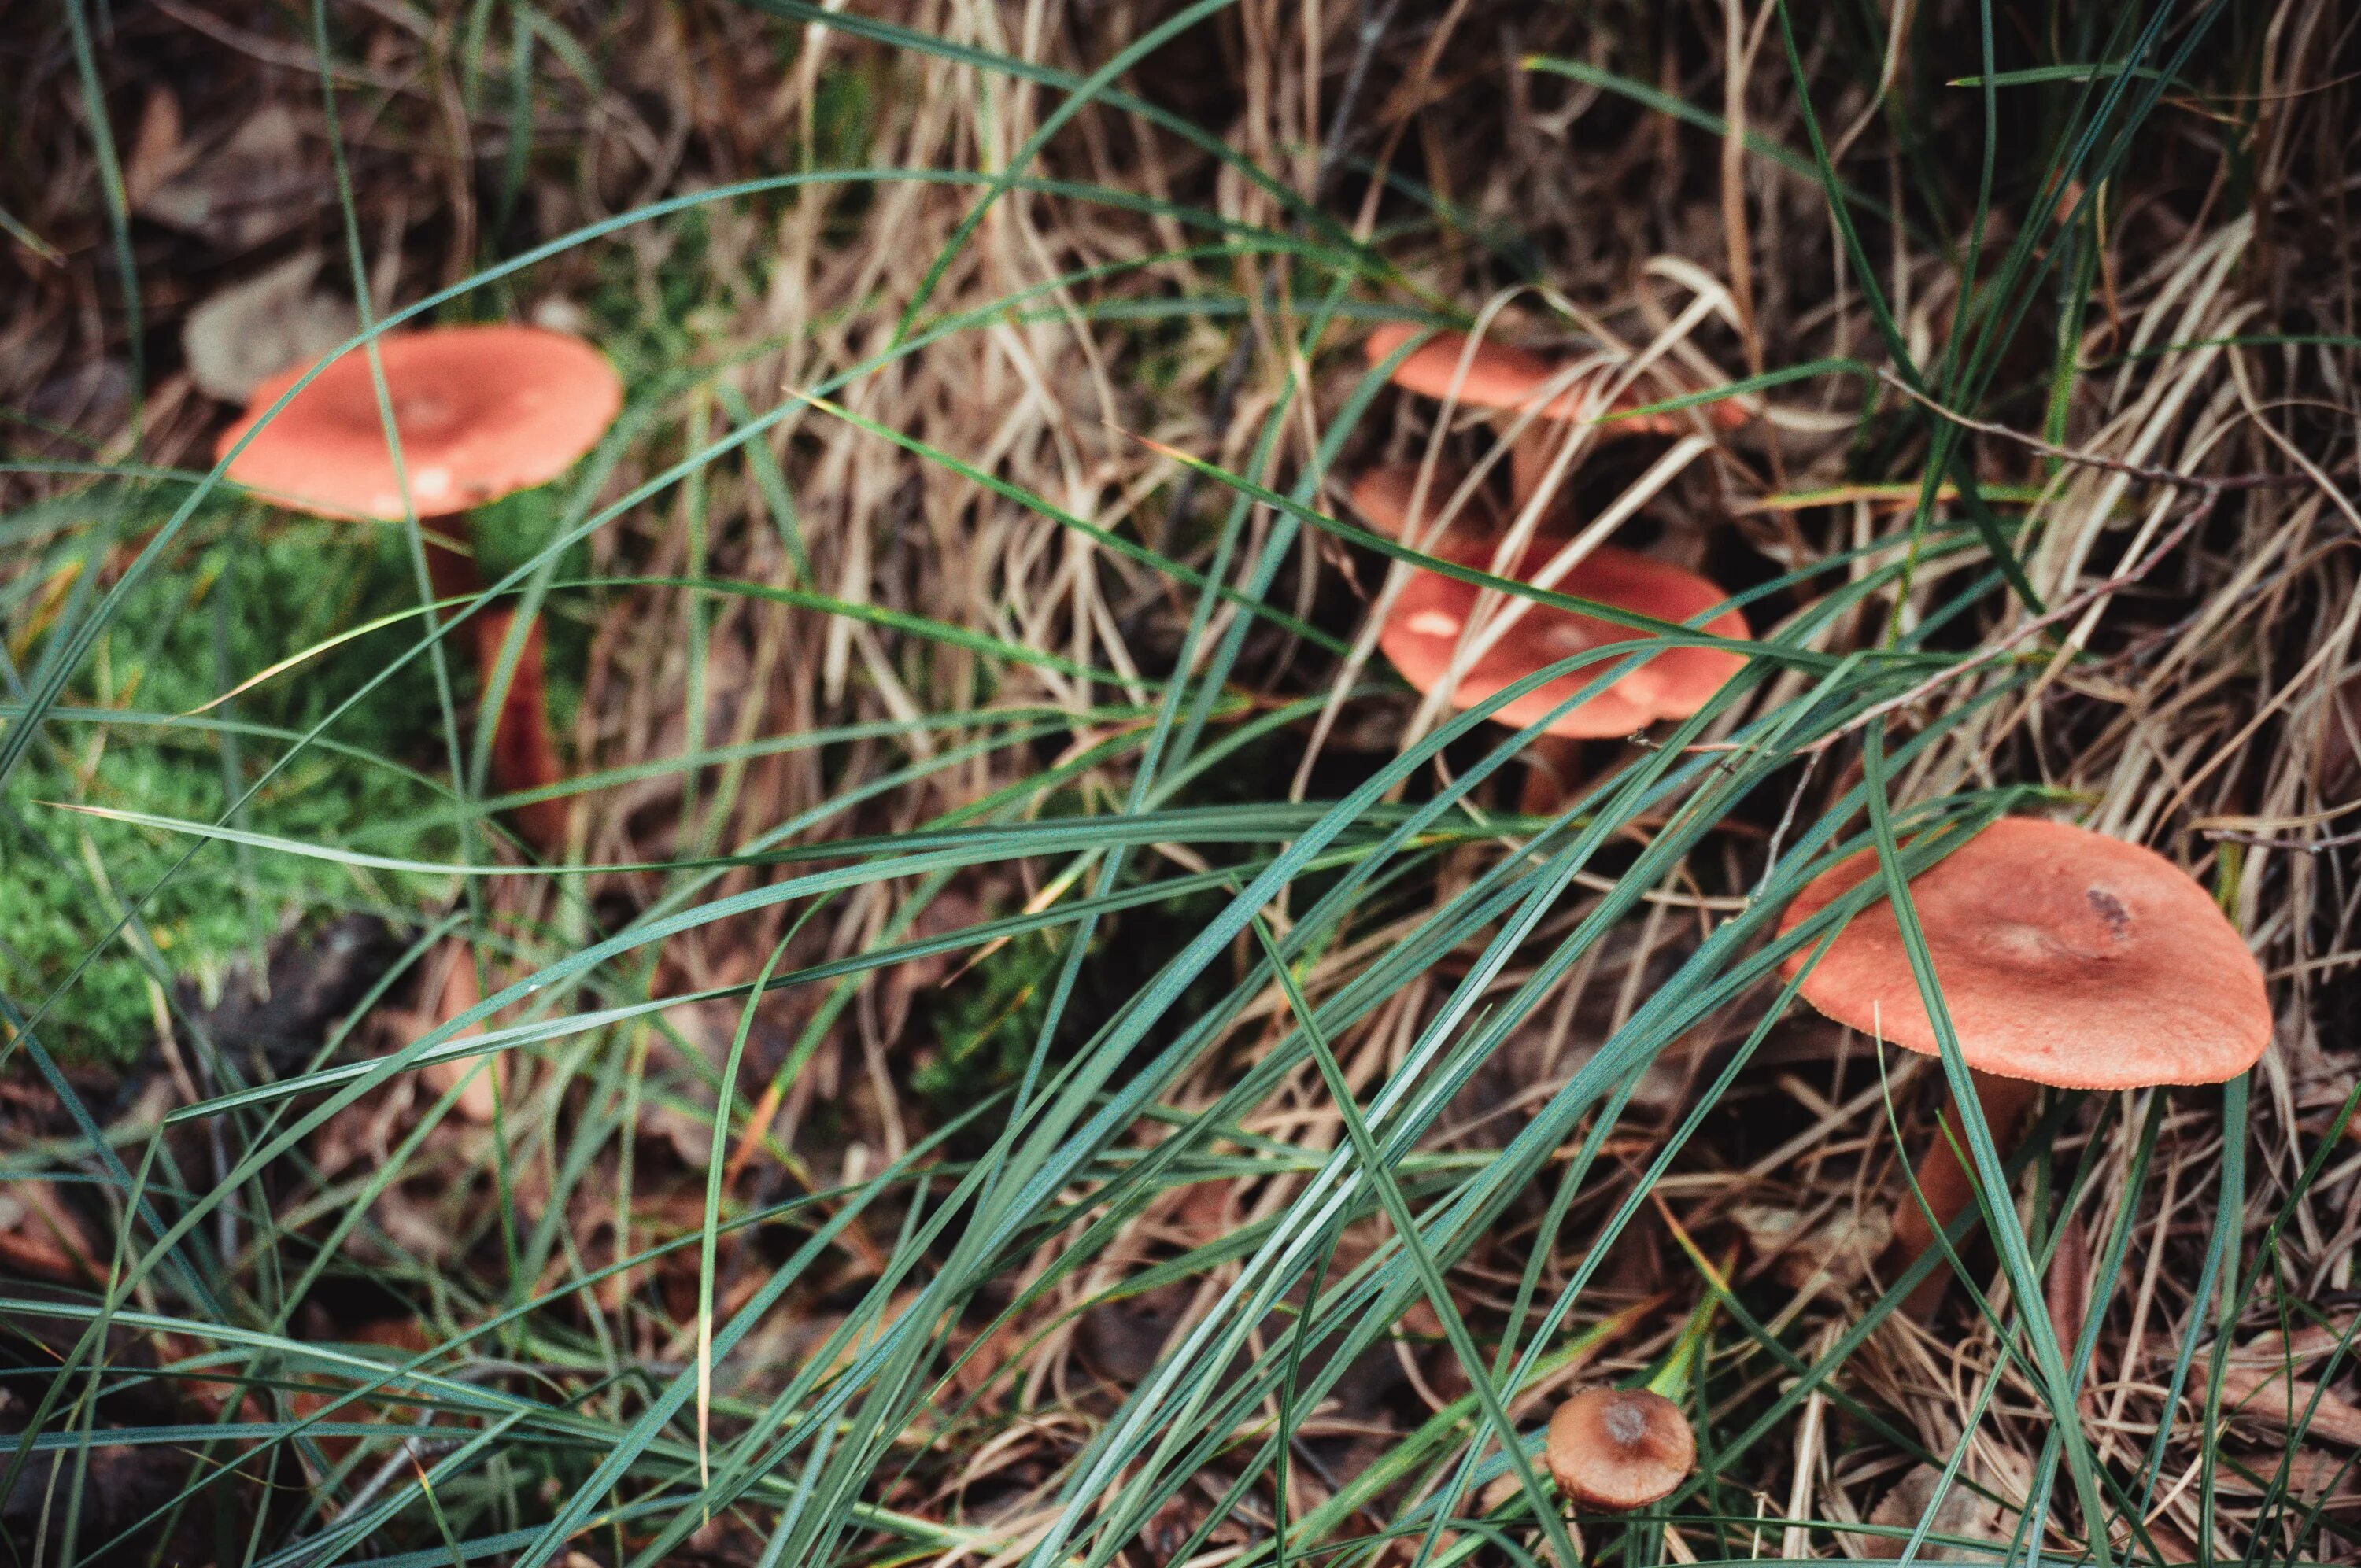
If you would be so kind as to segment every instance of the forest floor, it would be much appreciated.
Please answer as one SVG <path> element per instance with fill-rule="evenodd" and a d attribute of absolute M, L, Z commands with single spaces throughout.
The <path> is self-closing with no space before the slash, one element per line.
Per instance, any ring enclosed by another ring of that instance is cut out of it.
<path fill-rule="evenodd" d="M 2361 1560 L 2354 1246 L 2361 1235 L 2361 594 L 2355 167 L 2361 15 L 2331 0 L 2179 5 L 1038 0 L 342 0 L 316 5 L 63 0 L 0 36 L 0 1524 L 20 1563 L 1368 1565 L 1893 1558 L 2073 1563 Z M 2157 850 L 2213 896 L 2263 967 L 2276 1028 L 2260 1065 L 2226 1085 L 2045 1095 L 1948 1290 L 1917 1299 L 1881 1252 L 1945 1098 L 1943 1067 L 1823 1019 L 1781 983 L 1780 911 L 1840 854 L 2004 814 L 2069 820 Z M 478 564 L 541 607 L 565 784 L 561 840 L 536 853 L 489 773 L 476 671 L 425 613 L 418 530 L 300 517 L 221 481 L 214 445 L 258 376 L 332 349 L 368 323 L 534 322 L 595 341 L 623 375 L 622 417 L 563 479 L 476 518 Z M 1409 570 L 1352 481 L 1414 464 L 1433 513 L 1630 549 L 1710 577 L 1744 613 L 1743 664 L 1692 718 L 1555 747 L 1412 691 L 1377 640 Z M 1662 405 L 1662 418 L 1528 426 L 1389 387 L 1364 344 L 1385 323 L 1477 330 Z M 1697 1434 L 1695 1474 L 1639 1514 L 1570 1511 L 1533 1457 L 1553 1406 L 1598 1381 L 1669 1390 Z"/>

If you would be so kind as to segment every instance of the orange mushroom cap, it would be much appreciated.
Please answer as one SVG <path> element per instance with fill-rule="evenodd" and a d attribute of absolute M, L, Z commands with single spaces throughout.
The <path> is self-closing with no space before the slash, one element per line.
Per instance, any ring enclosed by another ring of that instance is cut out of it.
<path fill-rule="evenodd" d="M 1545 1460 L 1561 1490 L 1576 1506 L 1618 1510 L 1643 1508 L 1669 1495 L 1692 1470 L 1696 1455 L 1695 1435 L 1688 1422 L 1674 1401 L 1651 1391 L 1594 1387 L 1577 1391 L 1554 1412 L 1545 1437 Z"/>
<path fill-rule="evenodd" d="M 1381 466 L 1356 476 L 1349 485 L 1348 495 L 1356 510 L 1381 531 L 1401 540 L 1409 540 L 1415 521 L 1411 509 L 1417 495 L 1420 468 L 1416 464 Z M 1430 542 L 1430 548 L 1451 543 L 1453 534 L 1464 533 L 1475 538 L 1488 535 L 1497 524 L 1488 497 L 1479 492 L 1453 520 L 1444 542 Z M 1459 474 L 1440 468 L 1428 480 L 1426 497 L 1430 511 L 1446 502 L 1460 484 Z"/>
<path fill-rule="evenodd" d="M 1546 732 L 1570 738 L 1620 737 L 1657 720 L 1694 715 L 1744 663 L 1742 656 L 1719 649 L 1685 645 L 1667 647 L 1595 696 L 1560 715 Z M 1629 627 L 1543 604 L 1532 604 L 1514 626 L 1460 675 L 1448 700 L 1457 708 L 1471 707 L 1544 666 L 1585 651 L 1646 635 Z M 1727 599 L 1726 591 L 1697 574 L 1632 551 L 1598 545 L 1554 586 L 1556 591 L 1674 622 L 1686 622 Z M 1480 590 L 1475 584 L 1422 570 L 1403 587 L 1380 632 L 1379 646 L 1406 680 L 1423 693 L 1442 685 Z M 1594 664 L 1553 680 L 1510 703 L 1491 717 L 1518 728 L 1535 722 L 1598 676 L 1605 666 Z M 1749 634 L 1744 616 L 1734 608 L 1714 617 L 1702 629 L 1716 637 L 1742 638 Z M 1527 554 L 1521 570 L 1537 572 L 1558 546 L 1543 543 Z M 1460 552 L 1467 565 L 1483 565 L 1482 555 Z"/>
<path fill-rule="evenodd" d="M 530 326 L 491 325 L 433 328 L 383 336 L 378 343 L 406 470 L 410 502 L 422 518 L 456 513 L 555 478 L 594 445 L 621 408 L 621 379 L 602 352 L 577 336 Z M 335 361 L 260 429 L 227 469 L 232 479 L 283 503 L 330 516 L 400 520 L 403 495 L 385 433 L 368 355 L 357 349 Z M 216 455 L 226 455 L 303 373 L 300 368 L 272 378 L 256 389 L 247 413 L 220 438 Z"/>
<path fill-rule="evenodd" d="M 2224 1081 L 2253 1066 L 2268 1042 L 2273 1022 L 2259 966 L 2219 907 L 2187 873 L 2154 851 L 2077 827 L 2028 817 L 1998 820 L 1915 879 L 1910 892 L 1964 1060 L 1975 1070 L 2059 1087 L 2099 1091 Z M 1938 1051 L 1891 903 L 1883 900 L 1856 914 L 1804 981 L 1801 994 L 1828 1017 L 1926 1055 Z M 1781 931 L 1790 930 L 1875 872 L 1874 850 L 1853 855 L 1812 881 L 1784 914 Z M 1810 955 L 1807 948 L 1784 964 L 1791 978 Z"/>
<path fill-rule="evenodd" d="M 1519 412 L 1536 403 L 1563 367 L 1537 354 L 1488 338 L 1477 343 L 1470 356 L 1468 334 L 1455 330 L 1435 333 L 1403 359 L 1392 373 L 1391 382 L 1413 392 L 1440 400 L 1454 397 L 1462 404 L 1494 411 Z M 1628 387 L 1605 408 L 1594 410 L 1592 389 L 1580 382 L 1561 389 L 1534 411 L 1539 418 L 1561 421 L 1587 420 L 1638 408 L 1666 397 L 1640 386 Z M 1378 327 L 1366 341 L 1365 350 L 1371 366 L 1380 365 L 1425 328 L 1408 323 L 1389 323 Z M 1670 434 L 1692 428 L 1684 411 L 1604 424 L 1602 433 Z M 1727 399 L 1701 407 L 1709 423 L 1730 430 L 1748 422 L 1750 415 L 1736 401 Z"/>

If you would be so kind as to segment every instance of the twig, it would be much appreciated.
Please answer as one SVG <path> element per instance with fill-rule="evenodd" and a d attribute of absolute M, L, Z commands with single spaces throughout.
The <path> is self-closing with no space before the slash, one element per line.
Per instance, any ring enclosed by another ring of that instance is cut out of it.
<path fill-rule="evenodd" d="M 2212 840 L 2262 848 L 2297 850 L 2309 854 L 2316 854 L 2334 849 L 2361 844 L 2361 829 L 2307 841 L 2296 841 L 2258 834 L 2223 829 L 2203 829 L 2203 836 Z"/>
<path fill-rule="evenodd" d="M 2092 603 L 2143 578 L 2188 537 L 2216 499 L 2219 491 L 2210 484 L 2186 505 L 2186 514 L 2143 560 L 2023 624 L 2004 638 L 1958 664 L 1943 669 L 1896 696 L 1872 705 L 1828 735 L 1797 750 L 1809 754 L 1825 750 L 1885 715 L 1916 704 L 1947 683 L 1996 659 L 2032 635 L 2080 614 Z M 1747 749 L 1743 742 L 1720 742 L 1690 746 L 1688 751 L 1723 751 Z"/>
<path fill-rule="evenodd" d="M 2316 482 L 2311 474 L 2256 473 L 2202 477 L 2171 469 L 2136 464 L 2087 451 L 2061 446 L 2001 424 L 1975 419 L 1948 407 L 1906 384 L 1887 368 L 1879 367 L 1878 378 L 1938 415 L 1965 429 L 2010 441 L 2057 459 L 2122 475 L 2148 483 L 2202 491 L 2210 495 L 2224 491 L 2307 485 Z M 2342 477 L 2353 475 L 2356 470 L 2349 466 L 2328 477 Z"/>

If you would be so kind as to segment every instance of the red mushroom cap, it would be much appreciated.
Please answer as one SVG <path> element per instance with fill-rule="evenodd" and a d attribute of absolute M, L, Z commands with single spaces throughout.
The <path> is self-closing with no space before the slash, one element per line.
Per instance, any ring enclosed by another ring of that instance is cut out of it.
<path fill-rule="evenodd" d="M 2067 1088 L 2102 1091 L 2224 1081 L 2253 1066 L 2268 1042 L 2273 1023 L 2259 965 L 2218 906 L 2184 871 L 2151 850 L 2077 827 L 2028 817 L 1997 820 L 1914 880 L 1910 893 L 1964 1059 L 1981 1072 Z M 1878 901 L 1853 916 L 1805 981 L 1801 994 L 1826 1015 L 1926 1055 L 1938 1050 L 1890 901 Z M 1806 920 L 1875 872 L 1874 850 L 1863 850 L 1814 879 L 1783 916 L 1783 933 Z M 1808 948 L 1786 960 L 1791 978 L 1809 956 Z"/>
<path fill-rule="evenodd" d="M 1666 648 L 1590 699 L 1559 716 L 1547 733 L 1574 739 L 1629 735 L 1659 719 L 1685 718 L 1697 711 L 1744 663 L 1743 656 L 1719 649 L 1684 645 Z M 1510 630 L 1458 678 L 1449 700 L 1455 708 L 1470 707 L 1548 664 L 1590 649 L 1644 636 L 1633 629 L 1576 612 L 1532 603 Z M 1698 575 L 1631 551 L 1599 545 L 1554 585 L 1555 591 L 1677 623 L 1687 621 L 1729 598 L 1725 590 Z M 1406 583 L 1380 631 L 1379 645 L 1406 680 L 1423 693 L 1442 684 L 1480 591 L 1476 585 L 1422 570 Z M 1598 676 L 1605 664 L 1586 666 L 1534 689 L 1493 715 L 1497 721 L 1520 727 L 1534 722 Z M 1749 633 L 1743 614 L 1732 608 L 1708 620 L 1702 630 L 1719 638 L 1743 638 Z M 1527 554 L 1522 571 L 1538 571 L 1557 546 L 1543 543 Z"/>
<path fill-rule="evenodd" d="M 1390 380 L 1408 390 L 1440 400 L 1455 396 L 1461 404 L 1495 411 L 1520 412 L 1537 403 L 1562 367 L 1532 352 L 1485 338 L 1469 353 L 1467 334 L 1446 330 L 1436 333 L 1397 365 Z M 1592 389 L 1579 382 L 1560 389 L 1534 411 L 1540 418 L 1562 421 L 1583 420 L 1636 409 L 1666 397 L 1640 386 L 1626 388 L 1606 409 L 1591 409 Z M 1380 365 L 1424 329 L 1411 323 L 1389 323 L 1373 331 L 1364 345 L 1370 365 Z M 1671 434 L 1693 428 L 1685 411 L 1602 424 L 1602 433 Z M 1721 429 L 1735 429 L 1751 418 L 1736 401 L 1727 399 L 1701 407 L 1708 422 Z"/>
<path fill-rule="evenodd" d="M 1399 540 L 1410 540 L 1414 521 L 1412 512 L 1420 470 L 1415 464 L 1385 465 L 1355 477 L 1347 492 L 1355 508 L 1380 531 Z M 1430 553 L 1450 554 L 1454 546 L 1474 548 L 1473 541 L 1488 536 L 1498 523 L 1488 497 L 1479 491 L 1454 519 L 1443 540 L 1426 542 Z M 1426 499 L 1431 512 L 1448 499 L 1460 484 L 1460 475 L 1448 469 L 1439 469 L 1428 480 Z"/>
<path fill-rule="evenodd" d="M 414 510 L 422 518 L 454 514 L 555 478 L 594 445 L 621 408 L 621 383 L 611 363 L 592 345 L 569 334 L 527 326 L 496 325 L 434 328 L 386 335 L 378 343 Z M 229 477 L 285 504 L 331 516 L 396 520 L 403 516 L 402 493 L 385 433 L 368 355 L 357 349 L 331 364 L 259 431 L 228 467 Z M 227 454 L 303 373 L 295 369 L 258 386 L 245 416 L 222 435 L 216 453 Z"/>

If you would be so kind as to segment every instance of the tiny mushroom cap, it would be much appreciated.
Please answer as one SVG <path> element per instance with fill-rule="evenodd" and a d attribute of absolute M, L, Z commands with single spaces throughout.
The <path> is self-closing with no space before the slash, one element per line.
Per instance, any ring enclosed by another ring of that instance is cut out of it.
<path fill-rule="evenodd" d="M 1486 337 L 1470 353 L 1468 334 L 1454 331 L 1436 332 L 1402 359 L 1390 377 L 1393 383 L 1418 394 L 1440 400 L 1454 397 L 1464 405 L 1495 411 L 1520 412 L 1535 403 L 1564 367 L 1537 354 Z M 1580 381 L 1560 389 L 1534 411 L 1539 418 L 1561 421 L 1587 419 L 1634 409 L 1667 397 L 1638 386 L 1628 388 L 1603 409 L 1594 409 L 1592 389 Z M 1411 323 L 1389 323 L 1379 327 L 1366 340 L 1365 351 L 1371 366 L 1380 366 L 1424 329 Z M 1642 419 L 1616 421 L 1602 427 L 1604 433 L 1673 433 L 1691 427 L 1683 411 Z M 1727 399 L 1703 406 L 1702 411 L 1714 425 L 1729 430 L 1746 423 L 1750 416 L 1736 401 Z"/>
<path fill-rule="evenodd" d="M 1918 876 L 1909 889 L 1964 1061 L 1982 1073 L 2073 1089 L 2102 1091 L 2225 1081 L 2254 1065 L 2268 1042 L 2273 1023 L 2259 965 L 2219 907 L 2186 872 L 2154 851 L 2078 827 L 2027 817 L 1997 820 Z M 1803 982 L 1802 995 L 1828 1017 L 1927 1055 L 1939 1050 L 1889 901 L 1880 900 L 1855 915 Z M 1874 850 L 1861 851 L 1814 880 L 1785 911 L 1781 930 L 1791 930 L 1875 872 Z M 1791 978 L 1810 956 L 1807 947 L 1785 962 Z"/>
<path fill-rule="evenodd" d="M 434 328 L 383 336 L 378 345 L 400 441 L 411 506 L 421 518 L 455 514 L 554 479 L 590 450 L 621 406 L 621 379 L 602 352 L 578 337 L 532 326 L 487 325 Z M 228 477 L 282 503 L 330 516 L 398 520 L 403 516 L 403 486 L 389 447 L 368 354 L 355 349 L 331 364 L 257 431 L 256 426 L 309 367 L 275 377 L 257 388 L 246 414 L 221 437 L 216 452 L 225 455 L 251 431 L 255 439 L 230 463 Z"/>
<path fill-rule="evenodd" d="M 1557 716 L 1547 733 L 1570 738 L 1621 738 L 1661 719 L 1685 718 L 1697 712 L 1745 663 L 1741 655 L 1717 648 L 1682 645 L 1666 647 L 1592 698 Z M 1543 667 L 1595 648 L 1646 637 L 1644 631 L 1585 614 L 1532 602 L 1515 624 L 1459 676 L 1448 699 L 1455 708 L 1473 707 Z M 1554 591 L 1678 624 L 1725 602 L 1729 595 L 1707 578 L 1644 554 L 1604 545 L 1597 547 L 1554 585 Z M 1480 590 L 1475 584 L 1422 570 L 1403 587 L 1380 630 L 1379 646 L 1407 681 L 1422 692 L 1433 691 L 1446 676 Z M 1541 719 L 1614 663 L 1611 658 L 1578 668 L 1524 695 L 1491 716 L 1499 722 L 1521 727 Z M 1733 608 L 1711 618 L 1701 630 L 1716 637 L 1744 638 L 1749 632 L 1742 614 Z M 1523 572 L 1538 571 L 1555 547 L 1543 543 L 1525 558 Z M 1463 564 L 1483 566 L 1486 559 L 1462 552 Z"/>
<path fill-rule="evenodd" d="M 1556 1409 L 1546 1428 L 1545 1462 L 1562 1491 L 1576 1506 L 1621 1511 L 1645 1507 L 1669 1495 L 1692 1470 L 1697 1453 L 1692 1427 L 1674 1401 L 1652 1391 L 1593 1387 L 1577 1391 Z"/>

